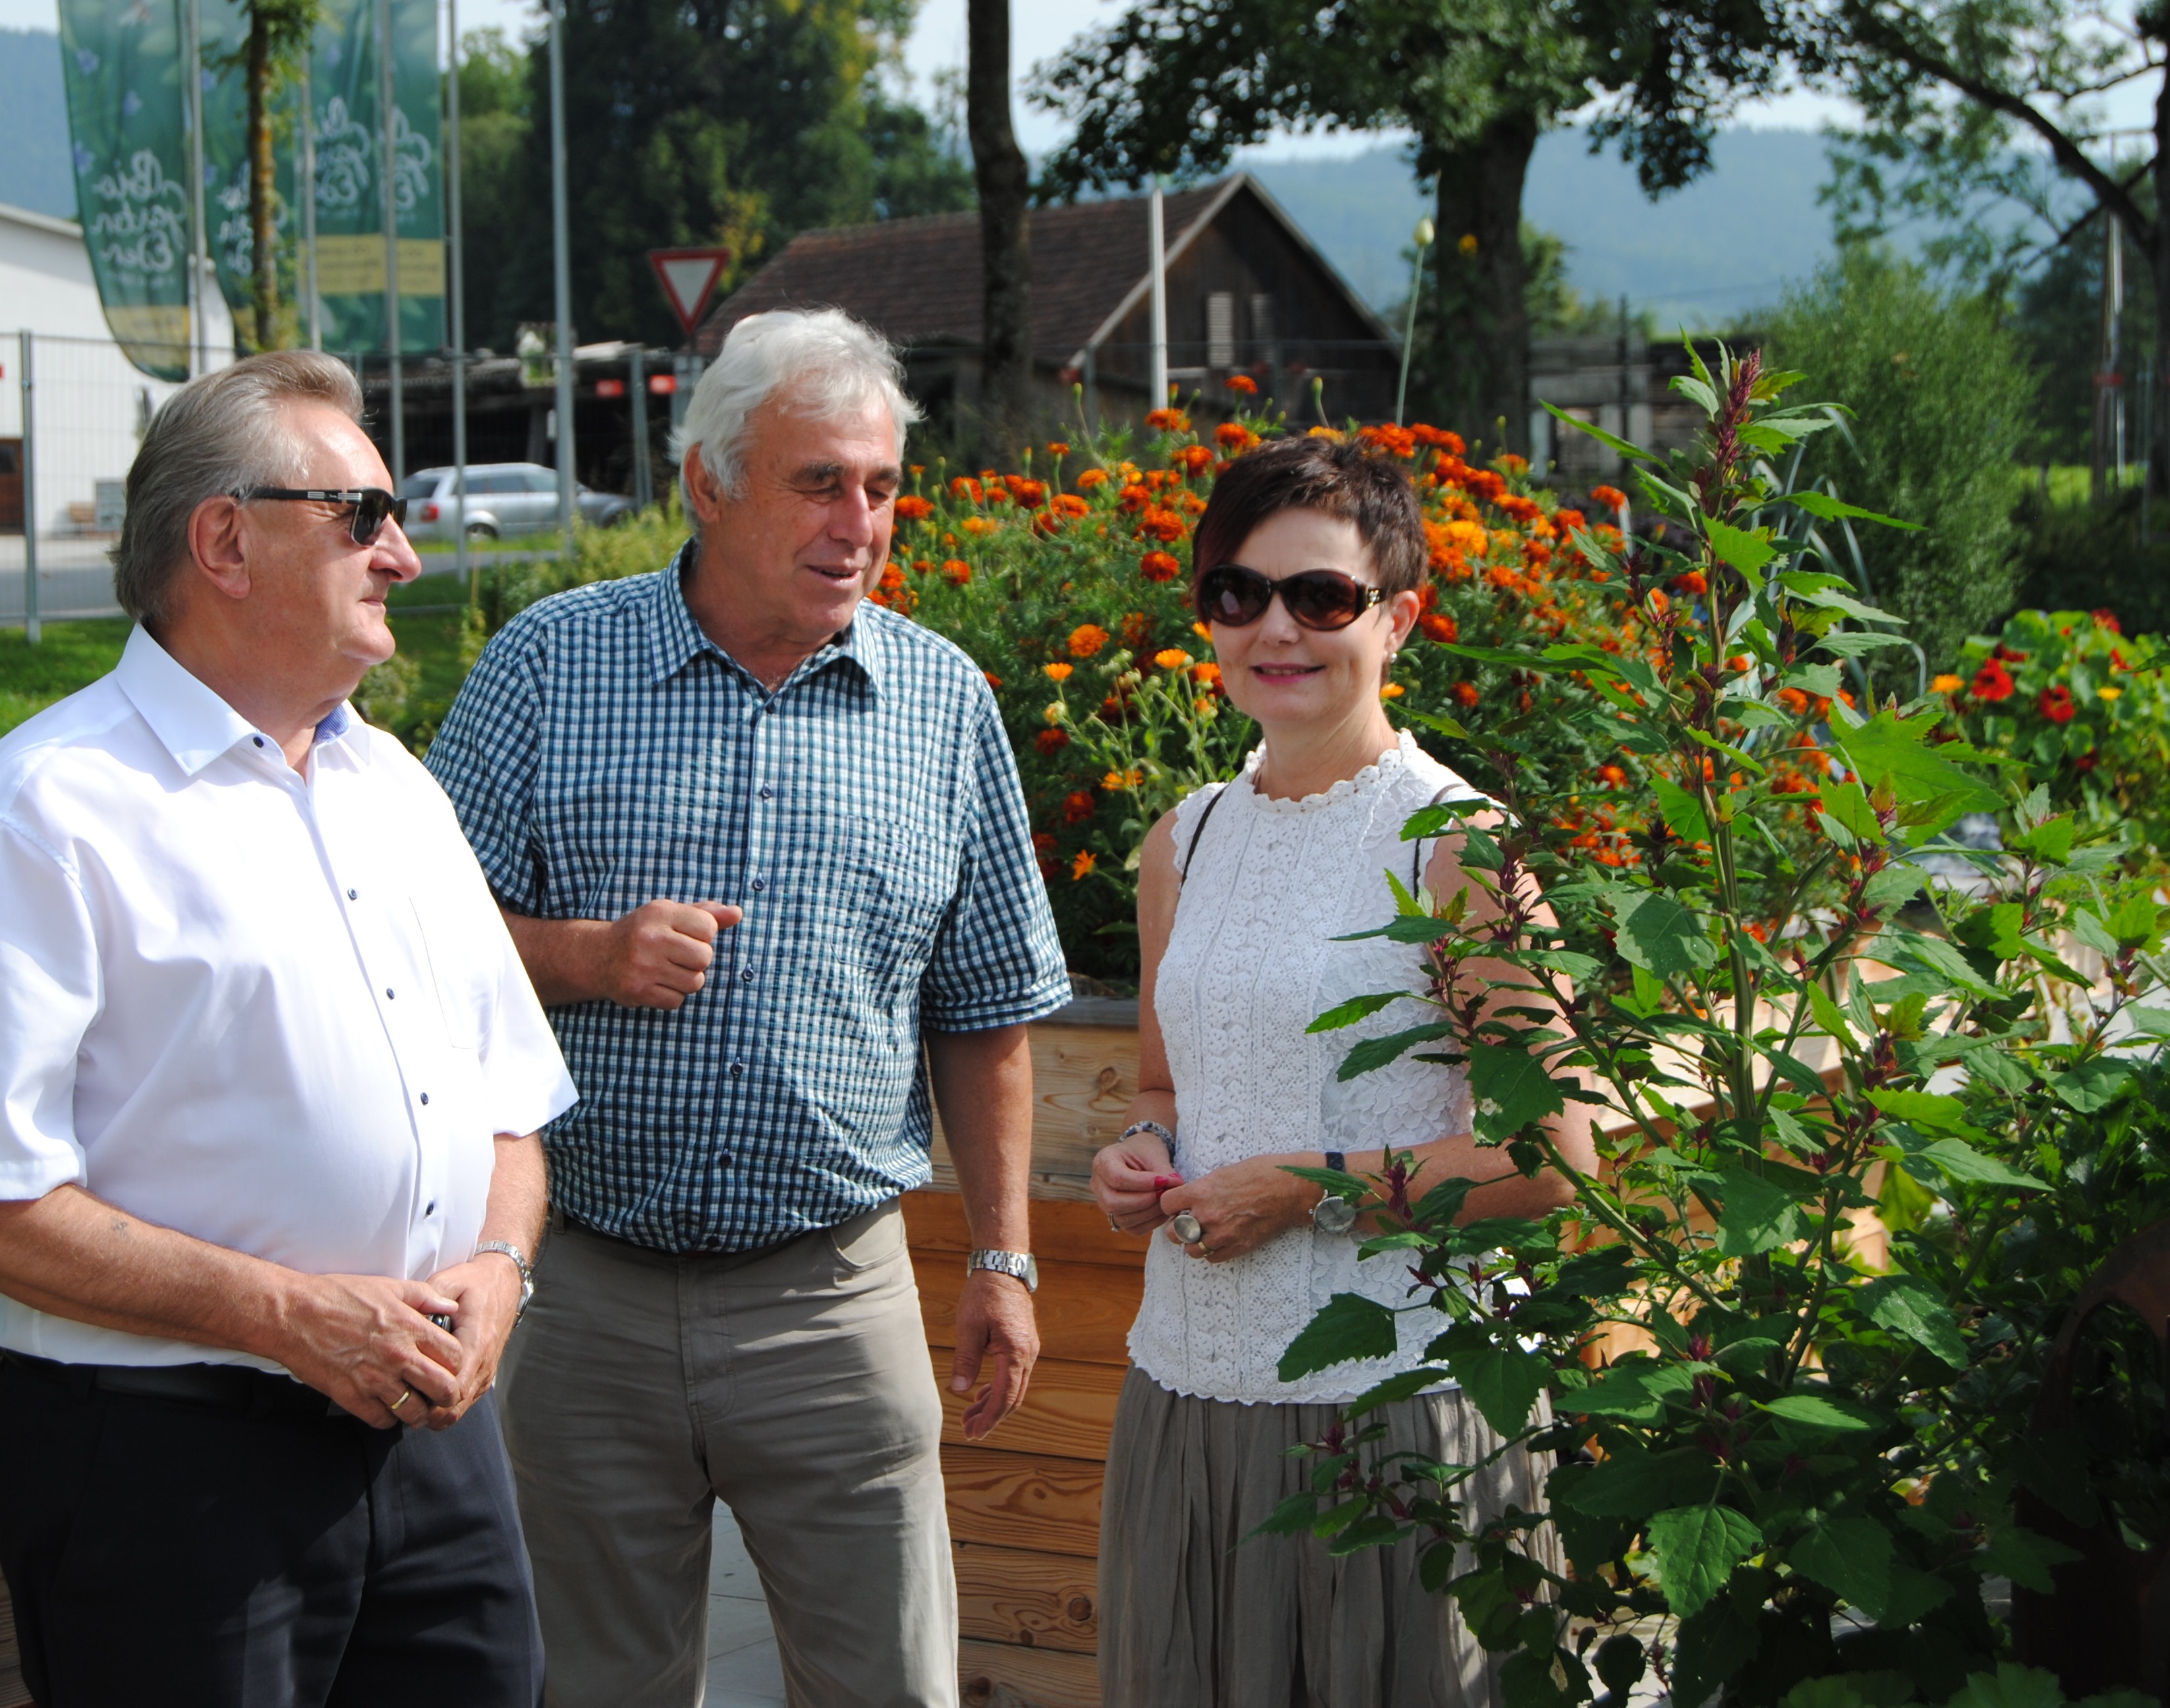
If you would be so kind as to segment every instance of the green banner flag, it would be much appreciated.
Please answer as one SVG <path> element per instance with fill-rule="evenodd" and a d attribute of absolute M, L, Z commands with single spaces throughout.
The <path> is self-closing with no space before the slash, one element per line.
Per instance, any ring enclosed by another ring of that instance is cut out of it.
<path fill-rule="evenodd" d="M 182 88 L 183 43 L 176 5 L 142 0 L 62 0 L 59 19 L 79 218 L 108 326 L 135 366 L 155 377 L 176 381 L 187 377 L 191 332 L 187 275 L 191 250 L 186 104 Z"/>

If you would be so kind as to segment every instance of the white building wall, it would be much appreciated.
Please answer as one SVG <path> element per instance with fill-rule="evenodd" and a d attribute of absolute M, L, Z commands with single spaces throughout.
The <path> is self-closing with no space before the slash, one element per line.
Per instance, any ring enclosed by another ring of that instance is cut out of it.
<path fill-rule="evenodd" d="M 18 438 L 22 434 L 21 355 L 19 332 L 34 334 L 36 525 L 40 538 L 83 537 L 94 527 L 82 519 L 86 507 L 95 507 L 98 483 L 125 478 L 147 417 L 176 387 L 144 375 L 129 362 L 105 324 L 81 229 L 75 223 L 0 203 L 0 438 Z M 208 278 L 204 295 L 212 366 L 232 360 L 234 325 L 214 280 Z M 19 560 L 19 542 L 9 561 Z"/>

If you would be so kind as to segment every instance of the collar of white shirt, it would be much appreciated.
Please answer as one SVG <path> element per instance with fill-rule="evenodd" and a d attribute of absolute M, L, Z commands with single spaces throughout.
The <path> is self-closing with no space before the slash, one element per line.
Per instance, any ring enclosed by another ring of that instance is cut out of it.
<path fill-rule="evenodd" d="M 253 727 L 216 691 L 179 663 L 144 627 L 133 629 L 115 673 L 114 679 L 184 772 L 192 778 L 242 741 L 251 741 L 275 755 L 279 750 L 271 739 Z M 347 740 L 355 719 L 344 701 L 316 727 L 314 745 L 340 743 L 357 765 L 367 763 L 365 743 Z"/>

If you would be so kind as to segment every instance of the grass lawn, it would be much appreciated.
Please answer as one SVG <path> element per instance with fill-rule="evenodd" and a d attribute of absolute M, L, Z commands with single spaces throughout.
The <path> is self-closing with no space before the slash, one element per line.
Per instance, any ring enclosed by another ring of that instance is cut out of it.
<path fill-rule="evenodd" d="M 127 620 L 115 617 L 45 623 L 39 646 L 29 646 L 20 628 L 0 629 L 0 734 L 5 734 L 42 708 L 98 679 L 116 665 L 131 627 Z M 464 590 L 454 575 L 432 575 L 393 591 L 393 623 L 400 649 L 420 665 L 420 680 L 396 732 L 411 743 L 433 731 L 464 679 L 460 660 L 461 611 L 424 611 L 400 616 L 401 606 L 457 604 Z"/>

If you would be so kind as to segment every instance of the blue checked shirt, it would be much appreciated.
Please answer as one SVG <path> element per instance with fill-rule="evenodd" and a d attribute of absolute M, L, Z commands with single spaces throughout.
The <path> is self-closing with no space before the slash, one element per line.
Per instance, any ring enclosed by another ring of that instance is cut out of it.
<path fill-rule="evenodd" d="M 743 922 L 719 934 L 707 985 L 676 1011 L 588 1002 L 550 1011 L 582 1101 L 546 1131 L 556 1204 L 605 1232 L 669 1252 L 744 1251 L 839 1223 L 929 1181 L 930 1104 L 921 1030 L 969 1031 L 1028 1022 L 1066 1003 L 1070 993 L 1012 755 L 988 685 L 961 650 L 901 617 L 871 605 L 772 694 L 705 638 L 687 611 L 678 578 L 691 547 L 664 573 L 590 585 L 542 601 L 511 622 L 484 651 L 427 755 L 498 897 L 512 911 L 548 919 L 612 919 L 651 899 L 721 899 L 746 908 Z"/>

